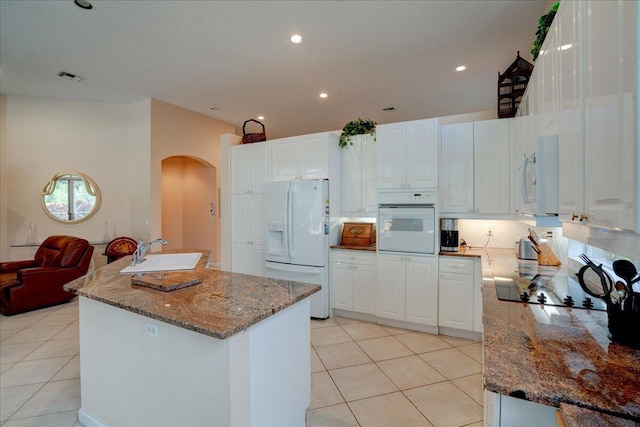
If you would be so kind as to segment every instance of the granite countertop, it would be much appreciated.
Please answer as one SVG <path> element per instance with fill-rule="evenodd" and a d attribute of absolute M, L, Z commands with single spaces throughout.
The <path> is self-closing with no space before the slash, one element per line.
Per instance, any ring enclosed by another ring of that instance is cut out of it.
<path fill-rule="evenodd" d="M 222 271 L 206 268 L 210 251 L 195 249 L 166 251 L 162 253 L 202 252 L 203 256 L 194 270 L 167 273 L 174 278 L 187 274 L 191 279 L 195 273 L 202 278 L 202 283 L 168 292 L 132 284 L 132 274 L 121 274 L 120 270 L 130 264 L 130 258 L 126 257 L 100 268 L 94 272 L 68 283 L 63 287 L 67 291 L 145 316 L 219 339 L 227 338 L 319 291 L 321 286 Z"/>
<path fill-rule="evenodd" d="M 361 246 L 339 245 L 333 245 L 329 247 L 332 249 L 353 250 L 364 251 L 375 252 L 376 250 L 376 244 L 369 246 Z"/>
<path fill-rule="evenodd" d="M 519 261 L 513 249 L 486 249 L 469 251 L 480 254 L 482 259 L 483 288 L 484 364 L 484 387 L 491 391 L 561 408 L 568 425 L 583 425 L 580 420 L 588 417 L 588 410 L 597 411 L 604 421 L 610 415 L 640 422 L 640 351 L 612 342 L 608 337 L 607 312 L 601 311 L 502 301 L 497 299 L 494 277 L 517 277 L 523 268 L 557 269 L 561 274 L 564 267 L 537 267 L 536 261 Z"/>
<path fill-rule="evenodd" d="M 474 249 L 464 246 L 465 247 L 460 247 L 458 251 L 453 252 L 447 251 L 440 251 L 439 254 L 441 256 L 452 256 L 463 257 L 480 258 L 482 255 L 481 249 Z"/>

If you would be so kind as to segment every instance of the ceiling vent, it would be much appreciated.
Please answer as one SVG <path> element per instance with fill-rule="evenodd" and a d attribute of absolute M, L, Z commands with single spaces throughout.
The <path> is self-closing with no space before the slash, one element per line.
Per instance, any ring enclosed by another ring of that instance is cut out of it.
<path fill-rule="evenodd" d="M 72 74 L 65 71 L 62 71 L 57 74 L 57 76 L 76 82 L 79 82 L 84 79 L 83 77 Z"/>

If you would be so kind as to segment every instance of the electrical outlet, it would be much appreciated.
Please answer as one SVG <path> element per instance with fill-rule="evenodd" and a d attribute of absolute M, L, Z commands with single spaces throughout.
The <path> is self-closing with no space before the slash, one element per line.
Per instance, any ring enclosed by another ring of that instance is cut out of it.
<path fill-rule="evenodd" d="M 158 325 L 150 323 L 145 323 L 145 329 L 146 335 L 156 338 L 159 338 L 159 329 Z"/>

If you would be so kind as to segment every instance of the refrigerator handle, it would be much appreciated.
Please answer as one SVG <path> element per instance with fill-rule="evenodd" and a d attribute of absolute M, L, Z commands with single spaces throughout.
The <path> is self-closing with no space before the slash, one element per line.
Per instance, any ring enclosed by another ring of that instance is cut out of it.
<path fill-rule="evenodd" d="M 286 248 L 287 256 L 291 257 L 293 252 L 292 243 L 293 223 L 293 190 L 290 185 L 287 190 L 286 211 L 286 218 L 285 223 L 286 237 L 285 235 L 286 243 Z"/>

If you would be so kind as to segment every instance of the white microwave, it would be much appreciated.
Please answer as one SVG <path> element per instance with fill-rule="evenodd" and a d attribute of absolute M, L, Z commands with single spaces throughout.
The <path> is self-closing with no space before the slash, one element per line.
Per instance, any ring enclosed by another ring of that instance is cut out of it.
<path fill-rule="evenodd" d="M 524 207 L 523 212 L 534 216 L 557 215 L 559 211 L 558 189 L 559 181 L 558 135 L 546 135 L 536 138 L 536 152 L 524 156 L 520 168 L 520 196 Z"/>

